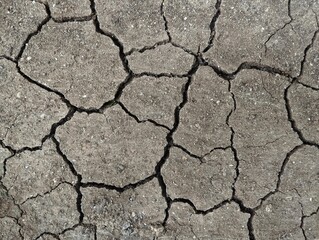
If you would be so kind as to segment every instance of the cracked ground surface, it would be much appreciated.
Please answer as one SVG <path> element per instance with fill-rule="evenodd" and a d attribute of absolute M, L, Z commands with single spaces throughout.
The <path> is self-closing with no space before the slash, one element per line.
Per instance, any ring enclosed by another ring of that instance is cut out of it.
<path fill-rule="evenodd" d="M 116 240 L 175 240 L 201 239 L 226 240 L 319 239 L 319 0 L 246 1 L 234 0 L 148 0 L 144 1 L 60 0 L 1 0 L 0 6 L 0 240 Z"/>

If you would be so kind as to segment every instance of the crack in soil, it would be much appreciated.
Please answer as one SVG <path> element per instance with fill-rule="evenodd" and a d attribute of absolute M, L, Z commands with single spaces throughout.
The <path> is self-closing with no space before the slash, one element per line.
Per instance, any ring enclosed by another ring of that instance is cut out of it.
<path fill-rule="evenodd" d="M 294 32 L 294 29 L 292 25 L 290 25 L 293 21 L 294 19 L 292 18 L 291 11 L 291 0 L 288 0 L 287 5 L 288 5 L 287 8 L 288 13 L 287 13 L 290 20 L 288 22 L 284 23 L 284 25 L 278 29 L 273 33 L 270 35 L 269 36 L 265 42 L 264 41 L 264 45 L 263 43 L 265 49 L 264 54 L 267 55 L 268 47 L 267 49 L 267 44 L 271 39 L 272 38 L 280 31 L 284 29 L 285 29 L 289 24 Z"/>
<path fill-rule="evenodd" d="M 213 48 L 213 44 L 216 34 L 216 24 L 221 13 L 221 8 L 222 0 L 217 0 L 215 6 L 216 12 L 211 21 L 210 26 L 210 32 L 211 30 L 209 41 L 208 39 L 208 44 L 206 48 L 205 47 L 203 51 L 204 53 L 207 52 L 212 46 Z"/>
<path fill-rule="evenodd" d="M 170 209 L 174 203 L 184 203 L 190 206 L 196 214 L 206 215 L 232 202 L 236 203 L 242 213 L 248 213 L 250 216 L 247 222 L 247 227 L 250 240 L 255 240 L 253 220 L 256 213 L 267 199 L 279 191 L 285 169 L 292 155 L 300 149 L 307 145 L 314 146 L 319 149 L 319 144 L 313 141 L 307 140 L 304 136 L 293 116 L 289 98 L 289 90 L 295 83 L 319 92 L 319 88 L 313 87 L 304 83 L 300 82 L 309 51 L 313 46 L 319 32 L 319 22 L 316 14 L 318 28 L 314 33 L 310 42 L 304 50 L 302 59 L 300 63 L 300 70 L 298 76 L 294 77 L 288 73 L 278 68 L 254 62 L 242 62 L 234 72 L 228 72 L 203 58 L 199 49 L 196 53 L 174 42 L 169 31 L 169 23 L 165 16 L 164 8 L 165 0 L 162 0 L 160 11 L 168 39 L 155 43 L 150 46 L 145 46 L 139 49 L 133 48 L 124 53 L 124 45 L 117 36 L 110 32 L 101 28 L 94 0 L 90 0 L 91 13 L 89 16 L 53 18 L 48 4 L 39 1 L 45 8 L 47 16 L 41 21 L 36 30 L 28 35 L 15 58 L 2 55 L 0 57 L 15 63 L 17 73 L 30 83 L 50 93 L 54 93 L 69 109 L 67 114 L 57 122 L 52 124 L 49 132 L 41 140 L 41 145 L 33 147 L 24 146 L 18 150 L 0 140 L 0 146 L 10 152 L 10 156 L 3 159 L 3 175 L 0 181 L 6 174 L 7 170 L 6 165 L 8 160 L 17 154 L 27 151 L 39 151 L 47 140 L 51 138 L 55 145 L 56 151 L 62 158 L 71 172 L 77 179 L 75 184 L 63 181 L 43 194 L 37 194 L 26 199 L 21 205 L 32 199 L 49 194 L 62 184 L 68 184 L 73 186 L 77 194 L 76 205 L 79 216 L 79 223 L 57 234 L 48 232 L 41 233 L 36 239 L 49 235 L 56 239 L 60 239 L 60 235 L 73 230 L 80 226 L 88 227 L 94 229 L 94 239 L 97 239 L 97 225 L 83 223 L 84 215 L 82 208 L 82 196 L 81 188 L 100 188 L 115 191 L 121 193 L 130 189 L 134 189 L 151 181 L 156 178 L 161 189 L 161 193 L 166 202 L 165 217 L 162 222 L 164 229 L 170 216 Z M 277 179 L 275 188 L 262 197 L 258 206 L 251 208 L 245 206 L 244 201 L 236 197 L 236 184 L 240 173 L 239 169 L 240 161 L 237 150 L 234 145 L 234 139 L 236 132 L 229 122 L 230 117 L 236 110 L 237 105 L 235 95 L 231 90 L 231 83 L 241 71 L 247 69 L 252 69 L 286 77 L 291 81 L 284 91 L 284 97 L 287 119 L 290 123 L 292 131 L 297 134 L 302 143 L 296 146 L 287 153 L 277 174 Z M 118 49 L 123 68 L 128 75 L 118 86 L 113 99 L 105 102 L 98 108 L 84 108 L 73 105 L 64 94 L 33 79 L 21 70 L 19 63 L 27 46 L 33 38 L 40 33 L 42 29 L 50 20 L 58 23 L 91 21 L 97 33 L 111 39 Z M 134 183 L 130 183 L 122 187 L 115 186 L 97 182 L 82 182 L 82 175 L 78 172 L 72 163 L 61 149 L 60 142 L 55 138 L 56 129 L 70 120 L 76 112 L 84 112 L 88 114 L 96 113 L 103 114 L 106 109 L 118 104 L 125 113 L 139 123 L 151 122 L 155 127 L 160 127 L 169 131 L 166 137 L 167 142 L 163 150 L 163 155 L 155 167 L 153 174 Z M 200 156 L 194 154 L 184 147 L 173 142 L 173 136 L 178 128 L 180 120 L 180 113 L 188 101 L 188 92 L 194 75 L 200 66 L 207 66 L 213 69 L 217 75 L 229 83 L 228 90 L 232 97 L 233 107 L 226 117 L 226 124 L 231 129 L 230 145 L 225 147 L 217 147 Z M 186 198 L 178 198 L 172 199 L 167 192 L 167 187 L 161 172 L 162 168 L 170 156 L 171 147 L 177 147 L 190 156 L 202 162 L 204 157 L 218 149 L 222 150 L 231 149 L 236 163 L 235 169 L 236 173 L 232 186 L 232 195 L 230 199 L 226 199 L 206 210 L 197 209 L 192 201 Z M 134 78 L 138 78 L 144 76 L 148 76 L 158 78 L 162 77 L 181 78 L 188 78 L 182 93 L 183 100 L 174 110 L 174 126 L 170 128 L 151 119 L 139 119 L 134 113 L 130 112 L 120 100 L 123 91 L 127 85 L 131 83 Z M 138 74 L 134 73 L 130 68 L 127 57 L 135 52 L 141 53 L 153 50 L 158 47 L 169 43 L 174 47 L 179 48 L 194 57 L 194 62 L 190 70 L 185 74 L 143 72 Z M 210 35 L 207 46 L 201 51 L 206 52 L 213 46 L 216 33 L 216 25 L 221 13 L 222 0 L 217 0 L 215 6 L 216 12 L 210 21 Z M 270 35 L 264 44 L 266 55 L 267 53 L 267 44 L 277 33 L 285 28 L 294 21 L 291 14 L 291 0 L 288 0 L 288 15 L 290 20 Z M 300 225 L 304 238 L 307 239 L 306 232 L 304 228 L 304 219 L 319 213 L 319 207 L 309 215 L 305 215 L 301 204 L 302 214 Z M 23 240 L 22 226 L 18 219 L 24 214 L 20 205 L 10 196 L 17 207 L 21 212 L 21 216 L 17 218 L 11 217 L 19 227 L 19 236 Z"/>

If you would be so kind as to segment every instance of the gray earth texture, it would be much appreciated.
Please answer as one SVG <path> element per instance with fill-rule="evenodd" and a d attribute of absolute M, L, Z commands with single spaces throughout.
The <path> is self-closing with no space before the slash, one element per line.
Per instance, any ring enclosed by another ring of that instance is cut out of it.
<path fill-rule="evenodd" d="M 0 240 L 253 240 L 319 240 L 319 0 L 13 0 L 0 0 Z"/>

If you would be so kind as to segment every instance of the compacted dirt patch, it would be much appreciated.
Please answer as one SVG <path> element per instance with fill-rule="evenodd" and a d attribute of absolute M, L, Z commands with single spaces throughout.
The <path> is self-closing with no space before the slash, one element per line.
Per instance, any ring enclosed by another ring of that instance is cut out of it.
<path fill-rule="evenodd" d="M 258 1 L 252 0 L 107 0 L 1 0 L 0 6 L 0 240 L 55 240 L 184 240 L 193 239 L 216 240 L 303 240 L 319 240 L 319 1 L 309 0 Z"/>

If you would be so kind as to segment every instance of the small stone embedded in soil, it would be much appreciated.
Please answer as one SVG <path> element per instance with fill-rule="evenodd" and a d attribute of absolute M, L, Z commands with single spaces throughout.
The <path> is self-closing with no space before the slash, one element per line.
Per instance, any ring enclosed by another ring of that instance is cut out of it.
<path fill-rule="evenodd" d="M 109 1 L 106 5 L 103 0 L 96 0 L 95 3 L 99 21 L 102 29 L 110 32 L 116 36 L 123 43 L 126 52 L 134 48 L 142 48 L 145 46 L 152 46 L 156 43 L 168 39 L 165 29 L 165 24 L 161 14 L 161 0 L 128 1 L 117 0 Z"/>
<path fill-rule="evenodd" d="M 46 19 L 47 15 L 44 6 L 38 2 L 32 1 L 18 0 L 14 1 L 10 0 L 1 0 L 0 7 L 0 21 L 1 25 L 0 32 L 0 55 L 5 55 L 9 57 L 15 58 L 19 54 L 20 50 L 28 36 L 30 34 L 37 31 L 37 28 L 39 24 Z"/>
<path fill-rule="evenodd" d="M 44 144 L 41 150 L 33 152 L 27 151 L 17 154 L 8 160 L 6 166 L 6 175 L 2 180 L 4 184 L 9 190 L 10 195 L 13 196 L 16 202 L 20 204 L 30 197 L 34 197 L 37 195 L 42 195 L 59 185 L 61 182 L 65 182 L 75 183 L 76 178 L 72 173 L 68 166 L 60 155 L 56 152 L 55 145 L 49 140 L 44 143 Z"/>
<path fill-rule="evenodd" d="M 162 230 L 162 222 L 165 217 L 165 211 L 166 205 L 165 200 L 161 195 L 161 190 L 156 179 L 150 182 L 140 186 L 135 189 L 129 189 L 121 193 L 111 190 L 100 188 L 82 188 L 83 198 L 82 203 L 84 215 L 84 221 L 89 221 L 97 226 L 97 235 L 98 239 L 152 239 L 157 236 Z"/>
<path fill-rule="evenodd" d="M 151 72 L 149 73 L 159 74 L 163 73 L 168 74 L 173 74 L 186 75 L 191 69 L 194 61 L 194 57 L 190 54 L 186 53 L 185 51 L 170 44 L 166 44 L 158 46 L 154 49 L 147 50 L 143 52 L 135 52 L 127 57 L 130 66 L 133 72 L 136 73 Z"/>
<path fill-rule="evenodd" d="M 231 198 L 232 192 L 232 185 L 234 181 L 235 173 L 235 167 L 236 163 L 233 157 L 232 149 L 222 150 L 216 150 L 203 158 L 201 163 L 199 159 L 196 159 L 189 156 L 181 150 L 176 148 L 172 148 L 168 159 L 162 170 L 163 177 L 167 187 L 168 195 L 172 198 L 182 198 L 191 200 L 197 209 L 205 210 L 213 207 L 223 201 Z"/>
<path fill-rule="evenodd" d="M 75 168 L 83 177 L 83 182 L 99 182 L 118 186 L 122 186 L 139 181 L 154 173 L 154 168 L 164 153 L 164 148 L 166 144 L 166 136 L 168 131 L 161 127 L 158 127 L 148 122 L 142 123 L 138 123 L 118 106 L 114 106 L 106 110 L 104 114 L 96 114 L 76 113 L 72 119 L 57 130 L 57 137 L 61 143 L 61 149 L 73 164 Z"/>
<path fill-rule="evenodd" d="M 25 240 L 35 239 L 39 235 L 44 232 L 49 232 L 57 234 L 63 231 L 63 230 L 71 227 L 78 223 L 79 219 L 79 215 L 76 204 L 77 202 L 77 193 L 74 187 L 67 184 L 61 184 L 55 189 L 51 192 L 43 196 L 39 196 L 24 203 L 21 207 L 23 211 L 23 216 L 18 220 L 22 227 L 22 231 L 21 232 Z"/>
<path fill-rule="evenodd" d="M 226 121 L 227 117 L 233 107 L 233 102 L 231 94 L 228 90 L 228 82 L 219 77 L 210 67 L 200 67 L 194 76 L 188 93 L 188 101 L 180 113 L 180 120 L 178 128 L 173 136 L 175 143 L 180 144 L 191 152 L 200 156 L 207 153 L 216 147 L 226 147 L 230 145 L 231 129 L 227 126 Z"/>
<path fill-rule="evenodd" d="M 151 119 L 161 124 L 171 127 L 173 126 L 175 119 L 175 108 L 182 102 L 183 98 L 182 90 L 186 83 L 187 79 L 185 78 L 174 78 L 162 77 L 158 78 L 145 76 L 139 78 L 135 78 L 123 91 L 121 98 L 121 101 L 129 111 L 136 115 L 141 120 Z"/>
<path fill-rule="evenodd" d="M 67 107 L 56 94 L 48 92 L 45 90 L 29 82 L 25 79 L 17 72 L 15 64 L 4 59 L 0 59 L 0 82 L 1 86 L 0 97 L 0 138 L 5 144 L 17 149 L 24 147 L 33 147 L 41 145 L 42 138 L 43 138 L 50 133 L 51 125 L 57 122 L 67 114 Z"/>
<path fill-rule="evenodd" d="M 88 22 L 80 22 L 56 23 L 51 21 L 43 27 L 40 33 L 32 38 L 25 50 L 20 65 L 22 70 L 33 79 L 53 89 L 61 92 L 74 105 L 88 108 L 93 107 L 99 108 L 103 103 L 113 99 L 119 84 L 126 79 L 126 73 L 119 55 L 119 49 L 114 44 L 110 38 L 96 32 L 92 21 Z M 27 56 L 31 57 L 31 60 L 27 61 Z"/>
<path fill-rule="evenodd" d="M 282 164 L 288 153 L 301 143 L 297 135 L 291 128 L 290 122 L 288 121 L 284 97 L 285 88 L 289 85 L 289 80 L 283 77 L 255 70 L 242 70 L 231 83 L 231 90 L 235 96 L 236 104 L 236 109 L 230 117 L 229 122 L 235 133 L 233 142 L 240 162 L 239 167 L 239 176 L 236 185 L 236 193 L 238 197 L 244 201 L 247 206 L 254 207 L 259 204 L 259 200 L 276 187 L 278 176 Z"/>
<path fill-rule="evenodd" d="M 200 214 L 195 214 L 192 208 L 188 205 L 180 203 L 174 203 L 169 211 L 169 218 L 166 227 L 166 232 L 158 238 L 162 240 L 167 239 L 232 239 L 249 239 L 248 234 L 247 223 L 249 216 L 249 214 L 241 212 L 238 206 L 234 203 L 224 205 L 210 213 L 204 215 Z M 165 238 L 170 237 L 172 238 Z"/>

